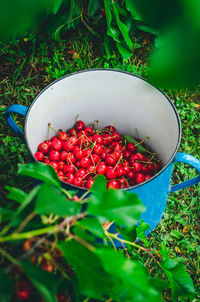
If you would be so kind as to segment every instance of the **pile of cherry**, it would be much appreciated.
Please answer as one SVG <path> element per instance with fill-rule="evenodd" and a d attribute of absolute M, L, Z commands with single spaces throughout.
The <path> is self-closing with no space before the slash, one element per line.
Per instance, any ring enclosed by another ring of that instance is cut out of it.
<path fill-rule="evenodd" d="M 104 175 L 107 180 L 107 188 L 121 189 L 141 183 L 149 179 L 162 168 L 160 162 L 155 156 L 155 154 L 143 148 L 146 152 L 138 152 L 138 146 L 142 146 L 143 141 L 136 139 L 137 143 L 129 142 L 117 132 L 114 126 L 108 126 L 102 129 L 95 130 L 91 127 L 86 127 L 84 122 L 79 120 L 75 123 L 74 127 L 65 132 L 61 131 L 50 139 L 39 144 L 38 151 L 34 155 L 37 161 L 43 162 L 52 166 L 57 172 L 59 178 L 63 181 L 72 185 L 89 189 L 94 184 L 94 178 L 98 175 Z"/>

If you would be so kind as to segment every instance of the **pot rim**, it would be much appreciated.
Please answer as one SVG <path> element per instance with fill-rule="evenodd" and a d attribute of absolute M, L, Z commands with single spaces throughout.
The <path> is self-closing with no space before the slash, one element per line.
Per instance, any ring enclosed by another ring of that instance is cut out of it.
<path fill-rule="evenodd" d="M 29 114 L 34 104 L 43 92 L 48 89 L 57 82 L 71 76 L 73 76 L 77 74 L 88 72 L 99 71 L 109 71 L 123 73 L 140 79 L 144 81 L 149 84 L 160 92 L 161 92 L 163 96 L 167 99 L 172 108 L 173 109 L 177 119 L 178 125 L 179 134 L 178 135 L 178 140 L 174 151 L 171 157 L 167 163 L 161 170 L 148 180 L 144 181 L 143 183 L 132 186 L 127 188 L 121 189 L 122 190 L 128 191 L 134 189 L 135 189 L 144 185 L 151 182 L 163 172 L 166 170 L 173 160 L 178 150 L 180 144 L 182 131 L 181 127 L 181 123 L 179 115 L 175 106 L 167 95 L 159 88 L 151 84 L 151 82 L 138 75 L 125 71 L 116 69 L 108 68 L 95 68 L 93 69 L 86 69 L 77 71 L 63 76 L 55 80 L 40 91 L 38 95 L 35 97 L 28 110 L 25 118 L 24 131 L 25 142 L 28 149 L 31 155 L 35 162 L 38 162 L 35 158 L 30 148 L 27 137 L 26 128 L 27 123 Z M 76 190 L 78 189 L 84 191 L 88 191 L 88 189 L 86 188 L 74 186 L 73 184 L 69 184 L 61 180 L 61 184 L 62 183 L 71 187 L 75 189 Z"/>

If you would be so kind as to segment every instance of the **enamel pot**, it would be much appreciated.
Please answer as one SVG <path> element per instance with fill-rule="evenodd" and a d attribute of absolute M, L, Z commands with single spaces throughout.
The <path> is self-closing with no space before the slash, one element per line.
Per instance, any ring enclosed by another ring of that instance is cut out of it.
<path fill-rule="evenodd" d="M 172 176 L 173 167 L 175 162 L 183 162 L 195 168 L 200 174 L 200 161 L 196 158 L 190 155 L 183 153 L 177 153 L 181 137 L 181 126 L 179 117 L 176 108 L 167 96 L 162 92 L 144 80 L 133 74 L 117 70 L 103 69 L 93 69 L 76 72 L 63 77 L 55 81 L 40 92 L 31 105 L 29 109 L 21 105 L 14 105 L 8 108 L 5 115 L 6 120 L 10 128 L 19 136 L 23 136 L 28 149 L 34 161 L 35 160 L 33 155 L 37 150 L 38 144 L 47 139 L 47 135 L 48 123 L 50 122 L 53 128 L 65 130 L 72 127 L 76 116 L 79 115 L 79 119 L 83 120 L 87 125 L 99 119 L 99 127 L 114 124 L 118 131 L 122 134 L 136 137 L 138 132 L 141 139 L 147 136 L 149 137 L 147 143 L 152 150 L 157 153 L 163 164 L 162 170 L 149 180 L 126 190 L 136 193 L 147 208 L 141 218 L 151 226 L 149 232 L 155 228 L 161 219 L 166 207 L 168 194 L 183 189 L 200 182 L 200 176 L 191 179 L 178 184 L 171 187 L 170 183 Z M 14 121 L 12 117 L 12 113 L 17 113 L 26 116 L 25 120 L 24 133 L 19 128 Z M 78 189 L 63 182 L 63 186 L 72 189 Z M 80 188 L 79 193 L 85 192 L 85 189 Z M 50 138 L 55 134 L 50 131 Z"/>

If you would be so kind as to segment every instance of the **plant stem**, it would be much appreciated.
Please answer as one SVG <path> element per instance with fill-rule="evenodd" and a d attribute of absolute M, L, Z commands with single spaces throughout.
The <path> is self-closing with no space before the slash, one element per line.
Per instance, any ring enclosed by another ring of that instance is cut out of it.
<path fill-rule="evenodd" d="M 16 265 L 20 264 L 18 262 L 18 261 L 9 254 L 4 250 L 0 248 L 0 253 L 4 256 L 11 262 Z"/>

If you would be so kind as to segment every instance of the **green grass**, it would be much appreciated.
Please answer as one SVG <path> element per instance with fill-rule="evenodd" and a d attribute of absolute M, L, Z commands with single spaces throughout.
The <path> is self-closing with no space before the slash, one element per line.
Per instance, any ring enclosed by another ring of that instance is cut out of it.
<path fill-rule="evenodd" d="M 32 187 L 32 183 L 26 178 L 21 177 L 17 175 L 17 164 L 28 162 L 30 159 L 26 147 L 20 139 L 15 136 L 5 123 L 3 115 L 7 107 L 13 104 L 21 104 L 29 106 L 37 94 L 52 81 L 66 74 L 83 69 L 94 68 L 112 68 L 125 70 L 147 78 L 147 65 L 146 56 L 148 52 L 147 46 L 143 46 L 139 43 L 140 48 L 135 50 L 134 55 L 130 60 L 126 61 L 121 59 L 117 53 L 111 59 L 107 60 L 102 46 L 89 35 L 82 35 L 80 34 L 66 42 L 55 43 L 51 41 L 47 41 L 42 37 L 29 36 L 27 41 L 19 41 L 15 44 L 11 45 L 0 45 L 1 49 L 0 58 L 1 63 L 0 70 L 0 131 L 1 141 L 0 148 L 1 166 L 0 180 L 1 186 L 0 190 L 1 206 L 6 205 L 11 208 L 14 204 L 6 199 L 6 185 L 20 187 L 28 191 Z M 160 247 L 163 243 L 167 248 L 168 252 L 172 257 L 176 256 L 181 262 L 185 264 L 188 271 L 194 282 L 197 292 L 199 292 L 199 272 L 200 266 L 198 255 L 200 251 L 200 247 L 198 241 L 200 231 L 199 218 L 199 208 L 200 186 L 194 186 L 169 195 L 167 208 L 163 218 L 155 231 L 150 234 L 150 245 Z M 198 99 L 200 95 L 199 90 L 193 90 L 171 91 L 166 91 L 176 106 L 182 122 L 182 139 L 179 151 L 189 153 L 199 158 L 200 151 L 199 142 L 200 118 L 199 112 L 200 108 Z M 178 162 L 174 171 L 173 183 L 178 183 L 196 175 L 196 170 Z M 160 272 L 154 262 L 146 257 L 146 265 L 153 275 L 159 275 Z M 19 125 L 23 126 L 24 119 L 16 115 L 14 118 Z M 164 296 L 165 300 L 169 302 L 168 295 L 168 291 Z M 183 298 L 178 301 L 186 301 Z M 196 301 L 200 298 L 199 295 Z"/>

